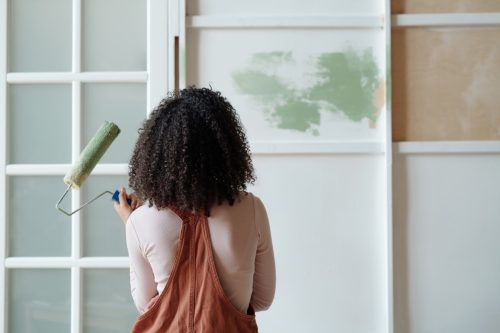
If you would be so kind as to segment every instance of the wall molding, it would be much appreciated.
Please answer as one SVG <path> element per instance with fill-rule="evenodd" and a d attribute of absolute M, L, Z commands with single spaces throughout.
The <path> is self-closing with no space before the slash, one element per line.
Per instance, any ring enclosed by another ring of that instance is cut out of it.
<path fill-rule="evenodd" d="M 438 14 L 402 14 L 392 15 L 392 28 L 418 27 L 475 27 L 496 26 L 500 26 L 500 13 L 442 13 Z"/>
<path fill-rule="evenodd" d="M 9 176 L 64 176 L 72 166 L 71 164 L 11 164 L 6 166 L 6 174 Z M 98 164 L 92 172 L 92 175 L 128 175 L 128 165 L 124 163 L 122 164 Z"/>
<path fill-rule="evenodd" d="M 385 16 L 381 14 L 379 15 L 367 15 L 300 15 L 281 16 L 265 15 L 248 16 L 244 15 L 230 16 L 202 15 L 186 16 L 186 29 L 259 29 L 304 28 L 377 29 L 383 29 L 385 26 Z M 390 20 L 392 28 L 417 27 L 471 27 L 500 26 L 500 13 L 444 13 L 426 14 L 400 14 L 392 15 Z"/>
<path fill-rule="evenodd" d="M 500 154 L 500 141 L 425 141 L 421 142 L 417 141 L 399 142 L 393 143 L 393 150 L 394 154 Z"/>
<path fill-rule="evenodd" d="M 144 83 L 148 82 L 148 73 L 140 71 L 134 72 L 83 72 L 79 73 L 65 72 L 49 72 L 45 73 L 43 72 L 7 73 L 7 83 L 12 84 L 50 83 L 71 83 L 76 81 L 85 82 L 105 82 L 128 83 Z"/>
<path fill-rule="evenodd" d="M 265 16 L 261 15 L 257 16 L 230 16 L 201 15 L 197 16 L 186 16 L 186 28 L 191 29 L 224 29 L 247 28 L 266 28 L 270 29 L 289 28 L 329 28 L 372 29 L 380 29 L 384 28 L 384 15 L 335 15 L 313 16 L 309 15 L 279 16 Z"/>
<path fill-rule="evenodd" d="M 81 268 L 103 268 L 107 269 L 114 268 L 129 268 L 129 261 L 128 257 L 85 257 L 76 259 L 72 257 L 10 257 L 5 260 L 5 268 L 17 268 L 15 269 L 23 268 L 31 269 L 36 268 L 51 268 L 55 269 L 62 268 L 70 268 L 74 267 Z"/>
<path fill-rule="evenodd" d="M 269 155 L 279 156 L 282 155 L 315 155 L 319 154 L 324 155 L 376 155 L 385 153 L 385 143 L 381 142 L 302 142 L 289 141 L 273 142 L 263 141 L 261 142 L 250 142 L 251 152 L 252 156 Z M 61 164 L 8 164 L 6 167 L 6 176 L 64 176 L 73 165 L 63 163 Z M 128 175 L 128 163 L 117 163 L 115 164 L 97 164 L 91 175 Z"/>
<path fill-rule="evenodd" d="M 252 155 L 271 155 L 288 154 L 293 155 L 316 154 L 383 154 L 385 151 L 384 142 L 340 142 L 332 141 L 314 142 L 292 141 L 254 141 L 250 143 Z"/>

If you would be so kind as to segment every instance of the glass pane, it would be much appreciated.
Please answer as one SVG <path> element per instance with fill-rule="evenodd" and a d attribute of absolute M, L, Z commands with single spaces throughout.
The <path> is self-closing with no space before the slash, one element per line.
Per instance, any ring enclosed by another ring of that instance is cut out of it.
<path fill-rule="evenodd" d="M 8 198 L 9 198 L 8 232 L 9 236 L 9 256 L 71 256 L 71 219 L 54 208 L 57 201 L 64 192 L 66 188 L 62 177 L 47 177 L 33 176 L 19 177 L 10 177 Z M 71 194 L 68 194 L 63 205 L 65 209 L 70 210 Z"/>
<path fill-rule="evenodd" d="M 488 27 L 490 28 L 455 29 L 411 28 L 393 31 L 392 42 L 393 116 L 393 140 L 398 141 L 457 140 L 500 140 L 500 95 L 497 90 L 500 85 L 500 45 L 499 41 L 500 27 Z"/>
<path fill-rule="evenodd" d="M 71 159 L 71 85 L 27 85 L 10 85 L 8 91 L 8 101 L 9 163 L 70 163 Z"/>
<path fill-rule="evenodd" d="M 17 269 L 9 271 L 8 306 L 8 313 L 9 323 L 8 332 L 43 333 L 65 333 L 70 332 L 70 271 L 59 269 L 47 269 L 43 270 L 31 269 Z"/>
<path fill-rule="evenodd" d="M 89 269 L 84 271 L 83 279 L 83 332 L 88 333 L 118 333 L 129 332 L 138 314 L 130 294 L 129 271 L 124 269 Z"/>
<path fill-rule="evenodd" d="M 92 137 L 105 120 L 111 121 L 117 124 L 121 130 L 121 133 L 113 143 L 100 161 L 102 163 L 128 163 L 132 153 L 135 142 L 137 138 L 137 132 L 146 116 L 146 84 L 99 84 L 84 84 L 84 106 L 83 123 L 84 142 L 87 143 Z"/>
<path fill-rule="evenodd" d="M 125 239 L 125 230 L 124 225 L 114 210 L 113 203 L 109 194 L 92 203 L 91 207 L 82 211 L 83 252 L 85 256 L 128 256 Z M 84 202 L 107 190 L 113 192 L 123 186 L 127 187 L 128 181 L 128 176 L 90 176 L 82 187 L 82 195 Z"/>
<path fill-rule="evenodd" d="M 72 2 L 67 0 L 47 0 L 43 1 L 23 0 L 10 0 L 9 5 L 9 43 L 8 47 L 9 71 L 14 72 L 71 71 L 72 31 Z"/>
<path fill-rule="evenodd" d="M 146 70 L 147 45 L 146 40 L 146 1 L 140 0 L 83 0 L 82 4 L 83 8 L 83 63 L 86 71 L 112 71 L 135 70 Z"/>

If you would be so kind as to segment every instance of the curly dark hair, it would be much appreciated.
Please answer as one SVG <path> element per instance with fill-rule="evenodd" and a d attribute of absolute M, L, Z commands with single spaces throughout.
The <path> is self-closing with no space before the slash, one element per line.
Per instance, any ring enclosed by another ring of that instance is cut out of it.
<path fill-rule="evenodd" d="M 255 176 L 248 144 L 243 127 L 236 112 L 230 103 L 219 92 L 206 88 L 189 87 L 176 93 L 172 93 L 162 100 L 143 124 L 129 164 L 129 185 L 135 191 L 139 198 L 158 208 L 174 207 L 180 210 L 202 212 L 210 216 L 210 208 L 227 200 L 229 204 L 233 205 L 240 192 L 246 190 L 246 184 L 255 182 Z"/>

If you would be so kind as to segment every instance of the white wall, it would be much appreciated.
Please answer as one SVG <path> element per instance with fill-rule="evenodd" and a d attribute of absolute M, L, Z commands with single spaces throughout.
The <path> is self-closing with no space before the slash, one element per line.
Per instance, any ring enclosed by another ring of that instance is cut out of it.
<path fill-rule="evenodd" d="M 482 153 L 396 154 L 394 161 L 394 209 L 395 333 L 440 333 L 444 332 L 463 333 L 477 332 L 486 333 L 500 332 L 500 153 Z"/>
<path fill-rule="evenodd" d="M 262 155 L 254 157 L 259 182 L 252 190 L 261 197 L 267 208 L 271 226 L 277 266 L 277 291 L 274 303 L 269 311 L 258 314 L 258 323 L 262 332 L 362 332 L 370 333 L 387 332 L 385 319 L 387 315 L 386 284 L 385 171 L 384 155 L 301 155 L 268 156 Z"/>

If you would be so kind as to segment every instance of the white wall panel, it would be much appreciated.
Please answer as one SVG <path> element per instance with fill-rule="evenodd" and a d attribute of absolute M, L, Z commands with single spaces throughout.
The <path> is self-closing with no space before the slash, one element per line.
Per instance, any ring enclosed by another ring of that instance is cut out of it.
<path fill-rule="evenodd" d="M 371 333 L 386 332 L 385 321 L 387 315 L 386 292 L 386 272 L 385 161 L 383 155 L 284 155 L 280 156 L 254 156 L 258 180 L 251 190 L 263 200 L 268 212 L 273 238 L 277 269 L 277 290 L 275 300 L 270 310 L 257 314 L 257 320 L 262 332 L 344 332 Z"/>
<path fill-rule="evenodd" d="M 277 268 L 277 289 L 274 303 L 269 310 L 256 314 L 260 332 L 311 332 L 372 333 L 390 332 L 391 313 L 390 294 L 389 234 L 388 197 L 387 128 L 388 114 L 385 102 L 387 87 L 387 39 L 383 1 L 314 1 L 255 1 L 251 2 L 215 1 L 187 1 L 187 27 L 181 27 L 186 39 L 185 48 L 180 47 L 178 55 L 186 60 L 186 83 L 220 91 L 236 109 L 247 132 L 253 151 L 258 180 L 250 189 L 262 199 L 268 210 L 274 245 Z M 379 144 L 382 149 L 371 149 Z"/>
<path fill-rule="evenodd" d="M 500 154 L 414 154 L 404 155 L 394 155 L 394 209 L 395 333 L 439 333 L 443 332 L 464 333 L 476 332 L 487 333 L 500 332 L 500 249 L 499 245 L 500 227 Z"/>

